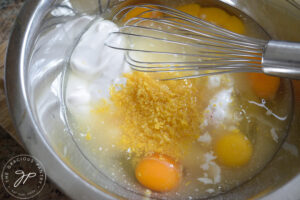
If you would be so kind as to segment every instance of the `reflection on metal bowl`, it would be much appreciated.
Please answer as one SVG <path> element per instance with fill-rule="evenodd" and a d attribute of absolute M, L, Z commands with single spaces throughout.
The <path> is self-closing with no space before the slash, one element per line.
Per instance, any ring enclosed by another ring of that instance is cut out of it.
<path fill-rule="evenodd" d="M 60 104 L 61 90 L 53 90 L 53 85 L 57 84 L 56 78 L 62 74 L 68 56 L 72 50 L 70 46 L 77 41 L 83 30 L 91 22 L 92 18 L 87 16 L 83 16 L 79 13 L 85 12 L 91 15 L 100 12 L 93 6 L 98 4 L 97 0 L 87 2 L 82 0 L 66 1 L 44 1 L 33 0 L 26 3 L 17 20 L 9 45 L 6 63 L 6 90 L 9 104 L 15 125 L 21 138 L 31 154 L 38 158 L 44 165 L 48 176 L 71 197 L 75 199 L 141 199 L 140 194 L 130 192 L 97 171 L 81 152 L 65 127 Z M 290 128 L 289 136 L 274 159 L 263 171 L 250 181 L 233 190 L 215 198 L 216 199 L 246 199 L 250 198 L 281 199 L 300 199 L 300 193 L 298 189 L 300 185 L 300 160 L 299 156 L 300 140 L 299 132 L 300 117 L 299 84 L 295 82 L 296 99 L 294 109 L 294 118 Z M 271 0 L 256 1 L 246 0 L 223 0 L 222 2 L 238 9 L 250 16 L 274 39 L 294 41 L 300 41 L 300 14 L 297 1 L 281 1 L 275 2 Z M 56 34 L 52 41 L 61 47 L 59 52 L 55 52 L 55 63 L 49 62 L 46 58 L 38 63 L 34 63 L 35 58 L 44 56 L 38 51 L 48 41 L 40 42 L 38 36 L 56 26 L 63 26 L 62 22 L 77 18 L 81 15 L 78 22 L 82 28 L 67 35 L 65 31 Z M 104 1 L 100 1 L 100 11 L 108 11 L 115 5 L 122 1 Z M 206 2 L 213 4 L 214 0 Z M 43 68 L 39 66 L 48 66 Z"/>

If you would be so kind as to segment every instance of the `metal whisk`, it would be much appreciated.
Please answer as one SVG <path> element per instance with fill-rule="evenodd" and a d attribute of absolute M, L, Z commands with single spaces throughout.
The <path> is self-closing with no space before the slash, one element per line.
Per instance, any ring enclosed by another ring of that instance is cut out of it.
<path fill-rule="evenodd" d="M 279 41 L 257 39 L 234 33 L 178 10 L 163 5 L 147 4 L 142 4 L 124 7 L 115 14 L 113 20 L 122 24 L 118 32 L 112 32 L 107 39 L 106 45 L 112 48 L 126 51 L 125 55 L 125 59 L 132 69 L 143 72 L 167 73 L 170 75 L 162 78 L 166 80 L 193 78 L 228 73 L 251 72 L 257 72 L 277 76 L 296 79 L 300 79 L 300 43 L 296 43 Z M 129 19 L 126 14 L 139 7 L 143 12 L 137 16 Z M 124 37 L 126 42 L 120 44 L 116 37 Z"/>

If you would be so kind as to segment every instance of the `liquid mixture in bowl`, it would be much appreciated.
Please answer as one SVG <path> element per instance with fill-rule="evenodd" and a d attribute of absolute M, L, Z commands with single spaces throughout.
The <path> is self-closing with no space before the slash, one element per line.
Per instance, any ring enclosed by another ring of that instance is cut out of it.
<path fill-rule="evenodd" d="M 222 75 L 172 81 L 159 81 L 156 74 L 132 71 L 124 61 L 124 52 L 103 46 L 108 34 L 117 30 L 122 21 L 114 22 L 97 17 L 85 32 L 75 48 L 71 57 L 67 75 L 65 100 L 67 108 L 67 117 L 74 138 L 81 150 L 99 171 L 130 191 L 157 198 L 186 199 L 194 199 L 212 196 L 229 190 L 252 178 L 256 174 L 272 159 L 285 137 L 289 126 L 292 95 L 289 81 L 260 74 L 243 73 Z M 221 7 L 203 6 L 195 3 L 181 4 L 175 8 L 237 33 L 263 38 L 267 37 L 258 25 L 242 14 L 234 15 Z M 136 46 L 152 45 L 157 49 L 170 49 L 175 47 L 162 44 L 150 43 L 142 39 L 133 41 Z M 131 10 L 123 20 L 134 18 L 146 10 L 140 8 Z M 187 61 L 182 57 L 167 57 L 166 60 Z M 146 17 L 165 17 L 160 14 L 148 13 Z M 117 43 L 128 42 L 120 36 L 115 38 Z M 151 58 L 139 58 L 146 60 L 158 59 L 153 55 Z"/>

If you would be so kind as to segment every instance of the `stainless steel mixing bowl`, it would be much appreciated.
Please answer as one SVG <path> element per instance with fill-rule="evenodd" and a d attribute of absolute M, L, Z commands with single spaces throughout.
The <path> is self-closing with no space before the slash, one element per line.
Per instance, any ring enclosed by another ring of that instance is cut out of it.
<path fill-rule="evenodd" d="M 71 51 L 70 47 L 80 36 L 80 31 L 69 33 L 65 31 L 58 33 L 49 41 L 43 40 L 43 34 L 68 21 L 81 17 L 84 19 L 80 21 L 83 29 L 90 22 L 91 18 L 86 18 L 79 13 L 95 14 L 99 12 L 98 3 L 103 11 L 122 1 L 91 0 L 87 1 L 81 0 L 60 1 L 50 0 L 29 0 L 24 6 L 16 22 L 9 45 L 6 62 L 6 91 L 11 113 L 18 132 L 29 152 L 40 160 L 44 165 L 48 176 L 67 194 L 74 199 L 142 199 L 143 197 L 136 193 L 127 190 L 97 171 L 79 150 L 65 128 L 60 103 L 60 91 L 57 86 L 60 80 L 61 74 L 67 61 L 67 56 Z M 299 118 L 300 112 L 300 102 L 295 102 L 295 112 L 294 117 L 287 140 L 280 151 L 269 165 L 253 179 L 228 193 L 215 197 L 215 199 L 246 199 L 250 198 L 281 199 L 300 199 L 300 159 L 299 155 L 300 143 L 300 122 Z M 266 30 L 273 39 L 300 41 L 300 9 L 299 0 L 222 0 L 222 2 L 243 11 L 251 17 Z M 55 52 L 45 44 L 58 45 L 62 48 L 57 52 Z M 55 62 L 51 61 L 51 56 L 55 56 Z M 62 30 L 68 30 L 64 26 Z"/>

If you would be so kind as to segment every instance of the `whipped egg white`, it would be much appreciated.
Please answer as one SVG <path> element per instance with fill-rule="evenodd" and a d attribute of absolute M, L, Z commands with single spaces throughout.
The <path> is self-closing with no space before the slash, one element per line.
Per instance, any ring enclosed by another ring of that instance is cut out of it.
<path fill-rule="evenodd" d="M 119 83 L 125 83 L 125 80 L 121 77 L 122 73 L 129 71 L 129 67 L 124 64 L 124 52 L 110 48 L 104 45 L 106 39 L 110 33 L 118 30 L 117 25 L 110 21 L 99 18 L 97 18 L 82 36 L 75 48 L 70 59 L 70 66 L 71 70 L 67 91 L 66 99 L 68 108 L 73 112 L 80 112 L 87 114 L 91 109 L 90 104 L 97 102 L 100 98 L 109 98 L 109 90 L 112 84 Z M 122 43 L 124 39 L 121 37 L 115 37 L 116 43 Z"/>

